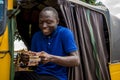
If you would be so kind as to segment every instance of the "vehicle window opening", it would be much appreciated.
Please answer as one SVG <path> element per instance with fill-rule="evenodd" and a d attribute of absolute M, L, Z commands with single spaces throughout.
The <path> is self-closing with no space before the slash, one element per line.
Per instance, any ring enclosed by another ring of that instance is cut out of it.
<path fill-rule="evenodd" d="M 2 35 L 5 29 L 6 19 L 6 11 L 5 7 L 6 5 L 6 1 L 2 0 L 0 0 L 0 35 Z"/>

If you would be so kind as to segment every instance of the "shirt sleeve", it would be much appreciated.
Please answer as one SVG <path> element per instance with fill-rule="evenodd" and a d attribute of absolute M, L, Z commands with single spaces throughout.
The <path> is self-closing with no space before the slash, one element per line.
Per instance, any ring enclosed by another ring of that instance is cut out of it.
<path fill-rule="evenodd" d="M 36 51 L 36 43 L 37 33 L 35 33 L 32 38 L 31 45 L 31 51 Z"/>
<path fill-rule="evenodd" d="M 62 39 L 62 42 L 63 48 L 66 53 L 69 53 L 77 50 L 78 49 L 73 35 L 72 31 L 68 29 L 65 29 L 62 33 L 62 37 L 61 35 Z"/>

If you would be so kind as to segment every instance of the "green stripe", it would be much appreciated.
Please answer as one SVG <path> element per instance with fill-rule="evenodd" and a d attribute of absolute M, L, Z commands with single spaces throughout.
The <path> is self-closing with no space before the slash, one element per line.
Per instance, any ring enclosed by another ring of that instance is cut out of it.
<path fill-rule="evenodd" d="M 11 14 L 12 16 L 10 18 L 8 21 L 8 29 L 9 33 L 8 31 L 9 35 L 9 48 L 11 59 L 10 72 L 10 80 L 14 80 L 14 71 L 15 73 L 14 68 L 14 62 L 13 64 L 14 60 L 14 30 L 16 29 L 15 25 L 16 26 L 15 22 L 16 24 L 15 19 L 14 17 L 21 11 L 17 9 L 16 9 L 12 11 Z M 12 14 L 13 14 L 14 15 L 12 15 Z"/>
<path fill-rule="evenodd" d="M 9 35 L 9 47 L 11 59 L 10 70 L 10 80 L 14 80 L 14 62 L 13 64 L 14 58 L 14 44 L 13 46 L 14 42 L 13 44 L 14 40 L 13 42 L 14 38 L 14 28 L 13 30 L 14 25 L 14 21 L 13 16 L 12 18 L 8 20 L 8 27 L 9 33 L 8 31 Z"/>
<path fill-rule="evenodd" d="M 96 47 L 96 43 L 94 35 L 92 26 L 90 20 L 90 10 L 87 10 L 87 15 L 86 13 L 88 21 L 88 24 L 89 28 L 88 26 L 90 33 L 91 41 L 93 49 L 93 55 L 96 66 L 96 75 L 98 79 L 98 80 L 102 80 L 100 72 L 100 69 L 97 57 L 98 57 L 98 52 Z"/>

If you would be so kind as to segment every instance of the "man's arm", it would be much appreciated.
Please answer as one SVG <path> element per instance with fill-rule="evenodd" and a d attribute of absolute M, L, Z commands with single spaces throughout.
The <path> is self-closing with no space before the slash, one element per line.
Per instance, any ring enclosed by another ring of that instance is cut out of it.
<path fill-rule="evenodd" d="M 80 62 L 79 58 L 78 51 L 74 51 L 76 52 L 71 52 L 69 56 L 62 57 L 58 56 L 53 56 L 52 54 L 52 57 L 50 61 L 63 66 L 68 66 L 69 67 L 74 66 L 78 66 Z"/>
<path fill-rule="evenodd" d="M 63 56 L 65 57 L 59 56 L 57 56 L 49 54 L 43 51 L 41 52 L 39 52 L 39 56 L 40 56 L 42 60 L 40 60 L 44 63 L 43 64 L 50 62 L 52 62 L 62 66 L 70 67 L 73 66 L 78 66 L 80 63 L 79 54 L 78 56 L 78 51 L 71 52 L 69 56 Z"/>

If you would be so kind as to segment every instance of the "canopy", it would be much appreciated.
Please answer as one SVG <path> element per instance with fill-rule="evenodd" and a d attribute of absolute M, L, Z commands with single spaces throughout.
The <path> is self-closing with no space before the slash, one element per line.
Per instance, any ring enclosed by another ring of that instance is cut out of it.
<path fill-rule="evenodd" d="M 69 74 L 69 80 L 110 80 L 109 72 L 108 68 L 109 54 L 109 26 L 110 28 L 109 21 L 109 14 L 108 10 L 104 7 L 98 8 L 99 7 L 94 7 L 90 5 L 86 4 L 82 2 L 65 1 L 59 0 L 58 1 L 60 5 L 60 9 L 64 17 L 65 22 L 68 28 L 70 28 L 74 33 L 77 43 L 77 44 L 79 47 L 79 54 L 81 63 L 79 67 L 71 68 L 70 67 Z"/>

